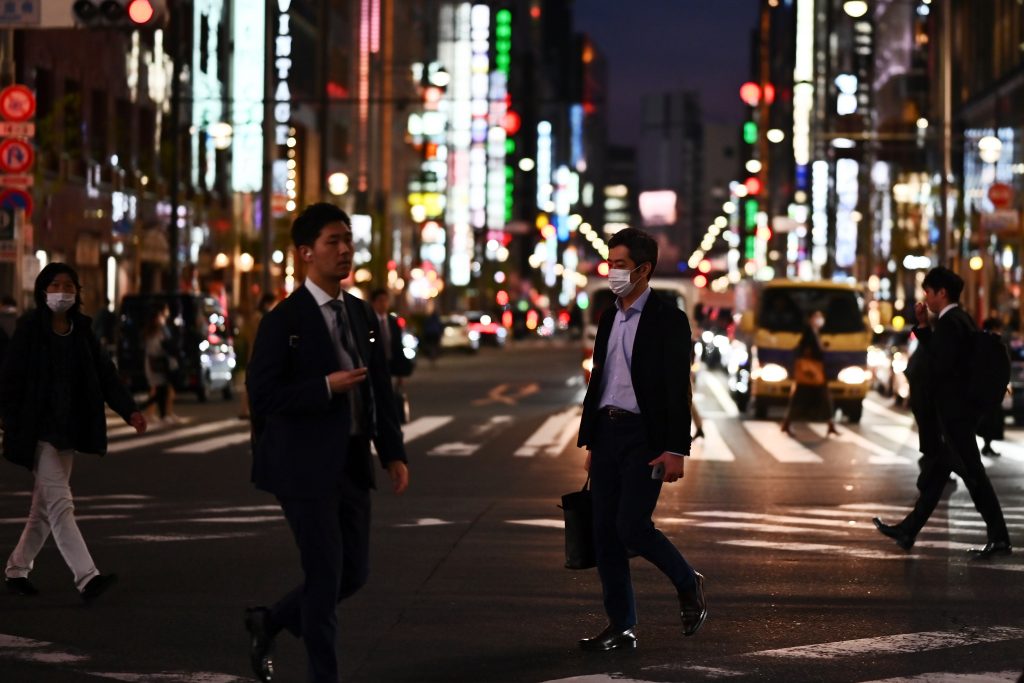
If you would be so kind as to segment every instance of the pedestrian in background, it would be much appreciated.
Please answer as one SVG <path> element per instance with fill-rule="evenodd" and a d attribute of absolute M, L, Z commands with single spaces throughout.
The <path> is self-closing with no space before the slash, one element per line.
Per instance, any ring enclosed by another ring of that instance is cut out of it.
<path fill-rule="evenodd" d="M 166 323 L 168 309 L 162 304 L 157 306 L 151 311 L 143 330 L 144 368 L 150 395 L 141 408 L 149 412 L 151 421 L 169 422 L 170 375 L 171 371 L 171 357 L 167 349 L 168 332 Z M 150 408 L 155 405 L 155 410 Z"/>
<path fill-rule="evenodd" d="M 120 382 L 113 364 L 92 331 L 90 319 L 81 313 L 81 286 L 75 270 L 62 263 L 52 263 L 43 268 L 34 284 L 35 307 L 19 319 L 7 356 L 0 370 L 0 410 L 4 431 L 4 458 L 31 470 L 35 478 L 28 520 L 5 568 L 5 584 L 10 592 L 27 596 L 39 593 L 28 578 L 37 555 L 51 532 L 58 549 L 73 574 L 75 587 L 86 602 L 91 602 L 116 582 L 116 575 L 99 573 L 77 525 L 69 482 L 75 453 L 105 454 L 107 447 L 105 406 L 105 402 L 140 434 L 146 431 L 146 421 L 127 390 Z"/>
<path fill-rule="evenodd" d="M 690 361 L 691 330 L 686 314 L 650 290 L 649 281 L 658 259 L 658 243 L 644 231 L 630 228 L 616 233 L 609 241 L 609 283 L 617 302 L 601 316 L 595 343 L 593 374 L 583 404 L 578 446 L 588 449 L 586 464 L 592 487 L 595 552 L 608 624 L 602 632 L 577 643 L 586 652 L 636 648 L 637 611 L 629 565 L 630 555 L 641 555 L 669 578 L 677 595 L 684 636 L 691 636 L 699 630 L 708 616 L 702 575 L 694 570 L 667 537 L 653 525 L 652 516 L 664 482 L 671 483 L 683 478 L 685 458 L 691 452 Z"/>
<path fill-rule="evenodd" d="M 425 355 L 430 359 L 432 367 L 435 364 L 440 352 L 441 339 L 444 331 L 444 326 L 436 310 L 432 308 L 423 322 L 421 332 L 421 344 Z"/>
<path fill-rule="evenodd" d="M 248 608 L 245 623 L 250 636 L 250 662 L 257 679 L 265 683 L 273 677 L 272 649 L 274 638 L 283 628 L 304 641 L 308 661 L 308 680 L 315 683 L 333 683 L 338 680 L 336 604 L 358 591 L 369 577 L 370 492 L 375 480 L 371 440 L 397 494 L 403 493 L 409 483 L 406 456 L 388 372 L 375 317 L 366 303 L 341 290 L 341 282 L 351 274 L 354 253 L 349 215 L 333 204 L 321 203 L 308 206 L 293 223 L 292 236 L 297 254 L 308 270 L 304 284 L 267 314 L 260 325 L 247 378 L 253 421 L 253 479 L 257 487 L 276 495 L 298 546 L 305 581 L 273 605 Z"/>
<path fill-rule="evenodd" d="M 103 348 L 113 357 L 116 350 L 116 316 L 112 309 L 112 305 L 109 298 L 104 298 L 104 304 L 97 312 L 93 322 L 93 332 L 99 340 Z"/>
<path fill-rule="evenodd" d="M 904 550 L 912 548 L 920 531 L 927 522 L 941 497 L 952 471 L 960 475 L 986 525 L 988 541 L 983 548 L 969 550 L 976 558 L 983 559 L 1012 553 L 1007 527 L 999 501 L 984 468 L 975 436 L 980 415 L 976 407 L 967 401 L 969 362 L 973 344 L 972 336 L 977 328 L 972 317 L 958 305 L 964 285 L 962 278 L 951 270 L 940 266 L 929 271 L 922 283 L 925 301 L 915 304 L 916 325 L 914 331 L 920 345 L 914 354 L 927 353 L 928 369 L 927 393 L 931 396 L 936 416 L 934 427 L 938 432 L 942 453 L 925 472 L 920 494 L 911 512 L 899 524 L 889 525 L 876 516 L 873 521 L 879 532 L 892 539 Z M 933 327 L 929 325 L 929 312 L 937 317 Z"/>
<path fill-rule="evenodd" d="M 251 415 L 248 393 L 245 386 L 244 379 L 248 370 L 248 365 L 252 357 L 253 348 L 259 327 L 264 317 L 277 303 L 277 297 L 273 293 L 267 292 L 262 295 L 256 310 L 250 315 L 245 323 L 241 334 L 244 341 L 244 349 L 242 361 L 241 374 L 243 379 L 242 388 L 240 419 L 249 420 Z"/>
<path fill-rule="evenodd" d="M 1002 441 L 1005 437 L 1005 418 L 1003 406 L 999 404 L 982 414 L 977 430 L 977 435 L 983 439 L 982 455 L 987 455 L 991 457 L 999 457 L 1000 453 L 994 450 L 992 446 L 992 441 Z M 983 331 L 998 336 L 1002 339 L 1003 329 L 1002 319 L 994 312 L 991 316 L 983 322 Z M 1008 354 L 1010 348 L 1006 344 Z"/>
<path fill-rule="evenodd" d="M 826 321 L 823 311 L 814 310 L 808 318 L 807 323 L 795 349 L 795 358 L 793 368 L 793 384 L 786 413 L 781 426 L 781 430 L 792 437 L 791 425 L 794 420 L 822 421 L 828 422 L 828 435 L 838 434 L 834 422 L 834 408 L 827 384 L 824 362 L 824 350 L 819 336 Z"/>

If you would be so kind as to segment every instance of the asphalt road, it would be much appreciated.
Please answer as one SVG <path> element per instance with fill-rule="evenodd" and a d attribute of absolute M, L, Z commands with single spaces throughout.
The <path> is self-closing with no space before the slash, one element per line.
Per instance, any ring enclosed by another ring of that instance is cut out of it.
<path fill-rule="evenodd" d="M 565 570 L 558 496 L 584 484 L 583 453 L 574 446 L 582 391 L 578 349 L 571 343 L 533 343 L 505 350 L 487 349 L 474 356 L 445 356 L 434 366 L 421 364 L 410 384 L 413 423 L 407 426 L 412 485 L 401 498 L 383 488 L 375 494 L 371 582 L 339 609 L 342 664 L 346 680 L 369 683 L 422 682 L 783 681 L 1015 681 L 1024 669 L 1024 552 L 991 564 L 968 561 L 965 548 L 984 542 L 984 527 L 961 483 L 940 507 L 910 554 L 875 532 L 869 520 L 876 514 L 899 519 L 915 495 L 916 439 L 909 416 L 872 396 L 861 425 L 840 424 L 842 436 L 827 440 L 819 426 L 798 425 L 791 440 L 776 425 L 736 416 L 720 375 L 704 372 L 698 382 L 697 406 L 705 413 L 707 437 L 687 463 L 685 480 L 665 487 L 655 520 L 705 578 L 710 617 L 696 637 L 682 638 L 672 589 L 659 573 L 640 559 L 633 561 L 640 610 L 638 651 L 595 656 L 577 651 L 576 640 L 605 626 L 596 572 Z M 0 594 L 0 683 L 62 683 L 100 680 L 215 683 L 249 680 L 243 607 L 273 600 L 300 580 L 296 550 L 274 499 L 249 485 L 248 424 L 237 419 L 238 403 L 181 400 L 182 424 L 158 428 L 141 438 L 114 424 L 110 456 L 77 458 L 72 482 L 81 527 L 101 571 L 119 573 L 119 584 L 92 607 L 83 607 L 52 541 L 43 549 L 31 578 L 44 593 L 34 599 Z M 1010 430 L 1000 458 L 987 460 L 1015 542 L 1024 548 L 1024 434 Z M 5 557 L 16 541 L 28 506 L 29 474 L 3 462 L 0 479 L 0 555 Z M 304 680 L 302 644 L 285 634 L 277 640 L 278 681 Z"/>

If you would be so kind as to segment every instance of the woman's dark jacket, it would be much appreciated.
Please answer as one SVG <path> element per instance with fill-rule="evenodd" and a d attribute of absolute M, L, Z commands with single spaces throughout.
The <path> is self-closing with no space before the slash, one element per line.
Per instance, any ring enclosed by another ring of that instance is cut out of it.
<path fill-rule="evenodd" d="M 6 459 L 30 469 L 34 467 L 35 453 L 52 389 L 51 343 L 54 336 L 49 316 L 32 309 L 20 318 L 0 369 L 0 415 L 4 426 L 3 454 Z M 72 337 L 73 355 L 71 366 L 77 374 L 73 381 L 72 414 L 68 437 L 72 449 L 85 453 L 106 454 L 107 444 L 105 402 L 127 422 L 138 409 L 130 393 L 119 380 L 115 367 L 93 333 L 90 318 L 80 314 L 69 316 L 73 323 Z"/>

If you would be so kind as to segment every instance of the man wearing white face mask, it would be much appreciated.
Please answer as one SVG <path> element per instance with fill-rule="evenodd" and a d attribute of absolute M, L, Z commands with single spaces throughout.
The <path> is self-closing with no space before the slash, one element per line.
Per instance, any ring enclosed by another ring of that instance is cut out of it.
<path fill-rule="evenodd" d="M 62 263 L 51 263 L 41 271 L 35 282 L 35 308 L 20 318 L 0 372 L 0 414 L 4 429 L 4 457 L 31 470 L 35 478 L 28 520 L 5 568 L 5 584 L 9 592 L 25 596 L 39 593 L 28 577 L 38 553 L 51 533 L 61 554 L 73 574 L 75 586 L 87 604 L 106 591 L 116 581 L 116 575 L 99 573 L 76 523 L 69 481 L 75 452 L 101 454 L 107 450 L 105 402 L 141 434 L 147 425 L 126 388 L 120 383 L 114 366 L 92 331 L 90 319 L 80 312 L 80 285 L 76 271 Z"/>
<path fill-rule="evenodd" d="M 702 575 L 694 571 L 671 542 L 655 527 L 651 519 L 663 482 L 672 483 L 683 477 L 685 456 L 690 453 L 690 360 L 693 343 L 688 318 L 674 304 L 653 293 L 648 284 L 658 259 L 657 241 L 638 229 L 625 229 L 609 239 L 609 286 L 619 299 L 600 319 L 595 346 L 593 372 L 584 403 L 578 445 L 589 449 L 586 464 L 592 484 L 595 551 L 609 625 L 597 636 L 580 640 L 578 645 L 587 652 L 635 648 L 637 615 L 629 567 L 629 557 L 636 554 L 650 561 L 670 579 L 678 597 L 684 636 L 694 635 L 708 616 Z"/>

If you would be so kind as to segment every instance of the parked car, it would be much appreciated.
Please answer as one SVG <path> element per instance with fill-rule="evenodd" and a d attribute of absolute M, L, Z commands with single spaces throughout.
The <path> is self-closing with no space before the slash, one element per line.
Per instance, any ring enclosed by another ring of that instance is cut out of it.
<path fill-rule="evenodd" d="M 469 336 L 481 344 L 487 344 L 504 348 L 508 332 L 500 322 L 500 318 L 480 311 L 471 311 L 465 313 L 468 323 Z"/>
<path fill-rule="evenodd" d="M 440 342 L 441 351 L 460 350 L 472 353 L 478 352 L 480 341 L 478 336 L 470 333 L 468 317 L 456 314 L 441 317 L 443 330 Z"/>
<path fill-rule="evenodd" d="M 213 392 L 220 392 L 227 401 L 233 394 L 233 376 L 236 365 L 236 357 L 225 313 L 216 298 L 202 295 L 161 293 L 125 296 L 121 303 L 117 349 L 117 364 L 123 379 L 132 391 L 140 392 L 149 390 L 145 374 L 143 330 L 149 317 L 157 306 L 163 304 L 169 307 L 168 327 L 170 334 L 169 347 L 175 350 L 179 368 L 172 378 L 178 392 L 194 392 L 200 401 L 206 401 Z"/>

